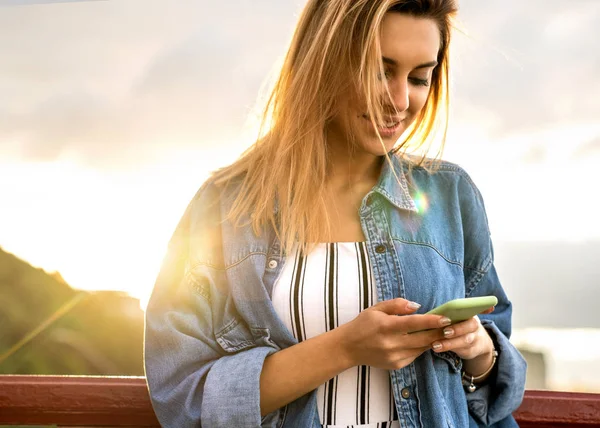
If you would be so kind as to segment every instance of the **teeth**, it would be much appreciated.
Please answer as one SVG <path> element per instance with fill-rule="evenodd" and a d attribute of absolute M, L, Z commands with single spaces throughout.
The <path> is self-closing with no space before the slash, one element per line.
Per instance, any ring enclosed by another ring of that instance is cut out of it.
<path fill-rule="evenodd" d="M 392 128 L 397 126 L 400 122 L 401 121 L 392 121 L 390 122 L 386 122 L 377 126 L 380 128 Z M 361 116 L 365 119 L 370 120 L 370 118 L 368 115 L 364 114 Z"/>

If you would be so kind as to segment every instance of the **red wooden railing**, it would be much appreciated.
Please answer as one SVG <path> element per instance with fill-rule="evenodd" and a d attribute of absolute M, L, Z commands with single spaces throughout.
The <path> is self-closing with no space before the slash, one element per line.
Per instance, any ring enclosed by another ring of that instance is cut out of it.
<path fill-rule="evenodd" d="M 67 377 L 53 376 L 0 376 L 0 425 L 56 425 L 60 427 L 158 427 L 149 399 L 144 378 Z M 521 428 L 539 428 L 562 427 L 584 428 L 600 427 L 600 394 L 561 393 L 544 391 L 527 391 L 523 404 L 514 414 Z"/>

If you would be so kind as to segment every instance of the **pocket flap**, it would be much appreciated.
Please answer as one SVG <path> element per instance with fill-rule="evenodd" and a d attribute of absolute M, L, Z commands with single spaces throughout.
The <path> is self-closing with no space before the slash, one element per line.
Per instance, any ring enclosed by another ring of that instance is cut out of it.
<path fill-rule="evenodd" d="M 235 319 L 224 328 L 216 334 L 216 341 L 226 353 L 236 353 L 246 349 L 258 346 L 266 346 L 278 348 L 271 338 L 269 329 L 255 327 L 249 328 L 245 322 Z"/>
<path fill-rule="evenodd" d="M 248 348 L 255 346 L 254 338 L 246 324 L 236 319 L 234 319 L 224 328 L 216 334 L 216 342 L 222 347 L 225 352 L 231 353 L 235 353 Z"/>

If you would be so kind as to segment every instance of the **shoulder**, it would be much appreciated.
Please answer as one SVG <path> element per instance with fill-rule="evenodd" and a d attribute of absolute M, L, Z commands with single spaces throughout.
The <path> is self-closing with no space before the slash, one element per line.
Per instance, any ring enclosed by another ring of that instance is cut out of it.
<path fill-rule="evenodd" d="M 411 156 L 406 156 L 401 159 L 404 171 L 408 176 L 408 178 L 416 178 L 422 181 L 429 181 L 434 182 L 446 180 L 450 180 L 457 183 L 460 182 L 477 189 L 476 185 L 467 171 L 461 166 L 455 163 L 444 160 L 426 158 L 421 163 L 420 158 L 416 158 Z"/>
<path fill-rule="evenodd" d="M 420 164 L 416 162 L 414 158 L 408 157 L 403 159 L 403 168 L 409 185 L 427 193 L 432 197 L 439 199 L 450 198 L 459 200 L 463 204 L 474 204 L 483 206 L 483 199 L 480 191 L 469 173 L 462 167 L 455 163 L 443 160 L 427 159 Z"/>
<path fill-rule="evenodd" d="M 446 161 L 434 161 L 430 164 L 425 166 L 407 165 L 405 172 L 413 192 L 424 196 L 428 204 L 428 209 L 435 220 L 446 225 L 452 225 L 451 229 L 460 231 L 465 247 L 465 263 L 469 266 L 475 266 L 479 269 L 485 269 L 492 257 L 489 224 L 486 210 L 483 198 L 478 188 L 471 177 L 464 168 L 454 163 Z"/>
<path fill-rule="evenodd" d="M 245 213 L 239 216 L 235 213 L 238 196 L 243 193 L 243 179 L 234 178 L 226 182 L 221 182 L 212 175 L 200 188 L 193 198 L 186 213 L 187 231 L 190 247 L 190 256 L 194 265 L 210 266 L 223 270 L 235 265 L 253 255 L 266 255 L 268 251 L 269 241 L 265 234 L 257 233 L 252 226 L 252 213 Z"/>
<path fill-rule="evenodd" d="M 240 191 L 241 183 L 241 179 L 232 180 L 226 184 L 219 182 L 215 175 L 211 175 L 198 189 L 190 202 L 188 208 L 188 212 L 192 219 L 200 217 L 206 220 L 206 216 L 213 217 L 221 217 L 221 214 L 227 213 Z"/>
<path fill-rule="evenodd" d="M 234 185 L 227 186 L 219 184 L 212 175 L 199 188 L 189 203 L 178 228 L 179 234 L 183 234 L 199 258 L 202 253 L 213 254 L 220 252 L 222 237 L 222 229 L 227 225 L 227 216 L 236 190 Z"/>

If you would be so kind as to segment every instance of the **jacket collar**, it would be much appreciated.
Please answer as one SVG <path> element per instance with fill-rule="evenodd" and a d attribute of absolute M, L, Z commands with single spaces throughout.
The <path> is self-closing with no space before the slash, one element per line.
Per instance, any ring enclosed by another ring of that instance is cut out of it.
<path fill-rule="evenodd" d="M 405 172 L 406 167 L 400 155 L 391 153 L 388 156 L 389 160 L 384 158 L 381 175 L 377 184 L 370 193 L 376 192 L 384 197 L 397 208 L 414 212 L 419 212 L 414 199 L 410 194 L 409 185 Z"/>

